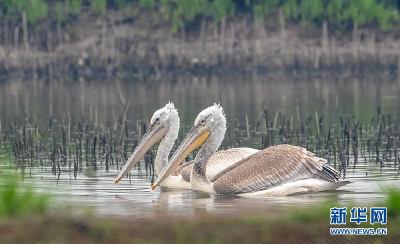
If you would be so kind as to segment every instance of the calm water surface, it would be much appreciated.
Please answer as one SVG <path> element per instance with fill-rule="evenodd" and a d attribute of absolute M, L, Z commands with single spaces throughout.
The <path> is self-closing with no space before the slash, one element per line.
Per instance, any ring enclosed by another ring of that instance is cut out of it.
<path fill-rule="evenodd" d="M 129 103 L 127 115 L 127 119 L 133 121 L 150 117 L 154 111 L 169 101 L 173 101 L 178 109 L 183 124 L 190 125 L 199 111 L 215 102 L 220 102 L 224 108 L 229 121 L 243 121 L 247 112 L 250 123 L 254 123 L 263 109 L 273 112 L 280 111 L 290 114 L 296 113 L 297 107 L 302 115 L 313 115 L 315 111 L 322 113 L 325 117 L 334 119 L 344 115 L 355 115 L 361 119 L 368 119 L 376 113 L 377 107 L 381 106 L 382 111 L 387 113 L 400 112 L 400 82 L 382 78 L 308 78 L 282 77 L 278 78 L 262 77 L 253 78 L 221 79 L 214 78 L 206 79 L 190 78 L 167 81 L 146 81 L 124 82 L 111 80 L 106 82 L 78 82 L 74 83 L 34 81 L 17 81 L 0 83 L 0 104 L 1 122 L 28 118 L 37 123 L 41 122 L 47 124 L 49 117 L 63 118 L 69 116 L 74 120 L 79 120 L 87 122 L 100 123 L 118 118 L 125 109 L 125 105 Z"/>
<path fill-rule="evenodd" d="M 0 83 L 0 121 L 4 124 L 21 120 L 27 120 L 46 125 L 50 117 L 63 117 L 70 116 L 72 120 L 84 121 L 88 123 L 101 123 L 119 118 L 129 102 L 127 119 L 131 121 L 150 117 L 154 110 L 162 106 L 170 100 L 175 102 L 184 124 L 189 126 L 201 109 L 215 102 L 221 102 L 226 111 L 229 121 L 243 121 L 247 113 L 251 124 L 255 124 L 261 110 L 280 111 L 293 115 L 298 107 L 302 114 L 310 115 L 317 111 L 325 115 L 328 121 L 335 121 L 338 117 L 353 114 L 362 120 L 368 120 L 375 114 L 379 104 L 384 113 L 400 113 L 400 83 L 396 81 L 382 80 L 371 78 L 309 79 L 297 80 L 290 78 L 266 78 L 258 77 L 247 80 L 233 79 L 227 80 L 190 78 L 171 81 L 125 82 L 114 81 L 65 83 L 61 82 L 23 81 Z M 75 179 L 72 173 L 64 172 L 58 177 L 53 175 L 50 169 L 32 169 L 32 179 L 25 179 L 25 184 L 32 185 L 40 191 L 46 191 L 54 195 L 54 208 L 68 204 L 91 208 L 95 213 L 105 215 L 126 215 L 147 216 L 161 213 L 178 214 L 191 214 L 199 212 L 226 213 L 234 213 L 240 210 L 268 211 L 295 206 L 316 205 L 328 200 L 337 200 L 341 204 L 363 205 L 381 201 L 383 197 L 382 189 L 388 186 L 400 187 L 398 166 L 387 164 L 382 168 L 374 162 L 358 164 L 349 168 L 345 178 L 355 182 L 340 189 L 341 191 L 275 198 L 248 199 L 236 197 L 214 195 L 210 196 L 186 190 L 167 191 L 158 189 L 154 192 L 150 190 L 151 179 L 143 172 L 134 171 L 131 180 L 125 179 L 118 185 L 112 183 L 118 171 L 113 167 L 108 172 L 103 169 L 94 170 L 86 169 Z"/>
<path fill-rule="evenodd" d="M 75 179 L 67 174 L 62 174 L 59 179 L 48 172 L 39 171 L 33 174 L 33 179 L 25 179 L 25 184 L 32 185 L 40 191 L 50 192 L 54 197 L 54 209 L 67 205 L 79 206 L 82 212 L 88 207 L 97 214 L 106 215 L 120 215 L 149 216 L 162 213 L 178 215 L 183 215 L 207 212 L 207 213 L 228 214 L 243 210 L 248 211 L 283 211 L 288 207 L 294 207 L 316 205 L 329 201 L 338 201 L 340 205 L 347 205 L 362 206 L 381 202 L 384 198 L 383 190 L 387 187 L 400 187 L 400 178 L 396 171 L 389 167 L 378 170 L 379 166 L 361 164 L 348 172 L 346 179 L 354 182 L 343 187 L 338 191 L 284 197 L 262 198 L 253 199 L 219 195 L 209 195 L 188 190 L 174 190 L 158 189 L 154 191 L 150 190 L 150 180 L 144 176 L 146 172 L 141 172 L 142 176 L 138 176 L 138 172 L 134 172 L 131 180 L 125 179 L 117 185 L 112 183 L 118 171 L 106 172 L 102 170 L 93 171 L 89 173 L 80 175 Z"/>

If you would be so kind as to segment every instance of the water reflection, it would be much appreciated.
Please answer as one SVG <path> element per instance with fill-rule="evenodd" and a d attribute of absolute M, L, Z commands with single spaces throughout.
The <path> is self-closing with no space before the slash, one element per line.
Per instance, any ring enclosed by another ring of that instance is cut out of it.
<path fill-rule="evenodd" d="M 202 79 L 196 78 L 183 78 L 175 80 L 121 82 L 112 80 L 107 82 L 79 82 L 75 83 L 35 81 L 17 81 L 0 83 L 0 110 L 2 122 L 28 118 L 37 123 L 41 122 L 47 125 L 49 117 L 62 118 L 85 121 L 87 123 L 105 123 L 116 119 L 123 114 L 128 103 L 127 119 L 131 121 L 150 117 L 154 110 L 162 106 L 169 101 L 173 101 L 179 110 L 181 119 L 184 124 L 190 125 L 198 112 L 205 107 L 215 102 L 221 102 L 225 109 L 228 117 L 228 121 L 244 120 L 247 112 L 251 123 L 255 122 L 261 110 L 266 109 L 273 112 L 280 111 L 290 114 L 295 114 L 298 106 L 301 113 L 310 116 L 316 111 L 322 112 L 328 120 L 340 116 L 354 114 L 362 120 L 370 119 L 376 112 L 378 105 L 382 106 L 383 111 L 388 113 L 399 112 L 400 96 L 400 83 L 387 78 L 373 77 L 358 78 L 348 77 L 303 78 L 288 76 L 283 77 L 219 78 Z"/>
<path fill-rule="evenodd" d="M 365 177 L 366 167 L 360 167 L 353 173 L 349 172 L 347 179 L 354 182 L 336 191 L 281 197 L 275 197 L 243 198 L 235 196 L 219 195 L 210 195 L 189 190 L 180 190 L 158 189 L 154 192 L 150 190 L 150 180 L 142 177 L 132 177 L 130 182 L 127 178 L 118 185 L 113 184 L 113 179 L 118 172 L 114 171 L 107 173 L 97 170 L 91 178 L 81 175 L 75 180 L 64 173 L 58 181 L 56 177 L 42 171 L 33 173 L 33 179 L 26 179 L 24 183 L 35 186 L 37 190 L 50 192 L 54 197 L 55 202 L 54 207 L 62 209 L 65 204 L 70 204 L 81 207 L 83 212 L 87 206 L 98 215 L 148 216 L 164 214 L 181 215 L 189 215 L 201 213 L 226 214 L 234 214 L 240 211 L 277 214 L 281 211 L 286 211 L 288 207 L 301 207 L 319 205 L 328 201 L 336 201 L 343 205 L 380 203 L 384 198 L 384 189 L 389 186 L 400 187 L 400 181 L 397 174 L 392 171 L 384 172 L 378 177 L 379 173 L 375 171 L 376 177 Z"/>

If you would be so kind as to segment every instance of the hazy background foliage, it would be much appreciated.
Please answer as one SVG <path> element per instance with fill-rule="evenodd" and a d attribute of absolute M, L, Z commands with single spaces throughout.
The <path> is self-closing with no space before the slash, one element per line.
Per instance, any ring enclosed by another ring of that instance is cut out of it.
<path fill-rule="evenodd" d="M 324 21 L 339 28 L 350 28 L 356 24 L 360 26 L 367 25 L 376 26 L 383 30 L 387 30 L 393 27 L 398 21 L 399 6 L 400 1 L 394 0 L 279 0 L 90 0 L 60 0 L 56 1 L 42 0 L 0 0 L 1 19 L 9 19 L 16 21 L 21 19 L 22 13 L 26 13 L 27 21 L 32 25 L 42 21 L 53 21 L 64 24 L 70 19 L 84 12 L 103 14 L 108 11 L 119 10 L 125 14 L 134 16 L 139 13 L 138 9 L 145 9 L 153 14 L 148 14 L 153 20 L 170 22 L 174 31 L 203 18 L 218 22 L 226 18 L 242 14 L 248 14 L 258 21 L 282 13 L 285 19 L 294 23 L 311 23 L 318 26 Z"/>

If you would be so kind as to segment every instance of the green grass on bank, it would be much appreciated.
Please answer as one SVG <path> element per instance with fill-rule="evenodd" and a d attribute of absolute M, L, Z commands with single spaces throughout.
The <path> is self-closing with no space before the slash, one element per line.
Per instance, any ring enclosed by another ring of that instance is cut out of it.
<path fill-rule="evenodd" d="M 42 215 L 46 213 L 49 208 L 49 197 L 47 194 L 41 193 L 34 191 L 31 187 L 23 185 L 23 183 L 16 174 L 12 173 L 2 170 L 0 176 L 0 218 L 7 217 L 27 216 L 34 215 Z"/>
<path fill-rule="evenodd" d="M 356 25 L 375 25 L 384 30 L 392 28 L 399 21 L 399 2 L 394 0 L 266 0 L 93 0 L 89 1 L 79 0 L 60 0 L 56 1 L 44 0 L 0 0 L 0 19 L 10 22 L 22 22 L 24 13 L 29 24 L 33 25 L 39 22 L 55 22 L 59 24 L 66 24 L 80 14 L 89 12 L 100 15 L 105 13 L 109 10 L 117 10 L 133 17 L 140 12 L 139 8 L 149 10 L 149 20 L 170 22 L 174 30 L 197 22 L 201 19 L 211 20 L 217 23 L 226 18 L 238 15 L 247 14 L 258 20 L 276 16 L 281 12 L 285 20 L 295 23 L 309 23 L 319 26 L 323 21 L 327 21 L 330 25 L 346 29 Z"/>
<path fill-rule="evenodd" d="M 388 189 L 387 190 L 387 195 L 386 206 L 388 209 L 388 216 L 390 217 L 394 217 L 398 219 L 400 219 L 400 189 L 398 189 L 393 187 Z"/>

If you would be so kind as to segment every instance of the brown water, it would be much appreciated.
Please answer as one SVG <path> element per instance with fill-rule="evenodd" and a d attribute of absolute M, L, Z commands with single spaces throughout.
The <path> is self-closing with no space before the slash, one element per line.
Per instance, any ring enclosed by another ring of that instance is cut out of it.
<path fill-rule="evenodd" d="M 286 78 L 254 77 L 256 78 L 222 80 L 215 78 L 207 79 L 191 78 L 168 81 L 124 82 L 118 81 L 65 83 L 61 82 L 21 81 L 0 83 L 0 120 L 3 126 L 11 122 L 28 120 L 46 127 L 50 117 L 69 118 L 89 123 L 100 124 L 120 118 L 128 102 L 127 119 L 131 121 L 150 117 L 154 111 L 169 101 L 173 101 L 179 110 L 183 124 L 189 127 L 199 111 L 215 102 L 220 102 L 228 115 L 229 126 L 234 126 L 236 121 L 243 122 L 247 113 L 251 126 L 256 123 L 262 109 L 267 109 L 273 113 L 280 111 L 295 116 L 298 109 L 302 115 L 312 115 L 316 111 L 323 114 L 327 123 L 337 123 L 337 118 L 341 116 L 354 115 L 361 120 L 367 121 L 373 117 L 379 105 L 383 113 L 400 113 L 400 82 L 377 78 Z M 297 206 L 318 204 L 330 199 L 338 200 L 340 204 L 351 203 L 355 205 L 371 204 L 382 200 L 383 195 L 382 190 L 388 186 L 400 187 L 397 165 L 388 163 L 383 167 L 373 161 L 360 163 L 348 169 L 346 178 L 354 182 L 334 192 L 275 198 L 249 199 L 227 196 L 210 196 L 186 190 L 167 191 L 158 189 L 154 192 L 150 190 L 150 178 L 146 176 L 146 172 L 133 171 L 131 182 L 126 179 L 117 185 L 112 184 L 117 171 L 114 167 L 107 171 L 101 168 L 94 170 L 87 168 L 75 178 L 72 173 L 65 171 L 58 177 L 52 174 L 49 168 L 30 168 L 32 178 L 25 180 L 26 184 L 33 185 L 39 190 L 49 192 L 54 195 L 55 209 L 65 204 L 71 204 L 91 208 L 95 213 L 107 215 L 136 215 L 143 216 L 163 213 L 178 214 L 189 214 L 197 212 L 234 213 L 239 210 L 267 211 L 273 209 L 284 209 L 288 206 Z M 234 145 L 238 142 L 228 142 Z"/>

